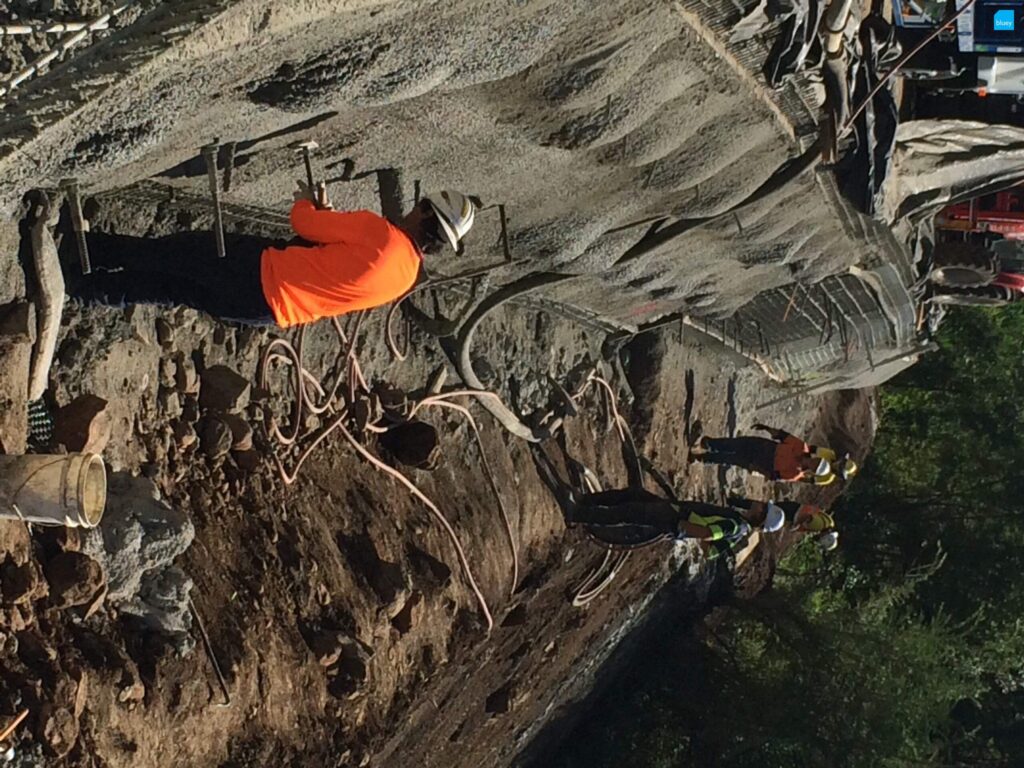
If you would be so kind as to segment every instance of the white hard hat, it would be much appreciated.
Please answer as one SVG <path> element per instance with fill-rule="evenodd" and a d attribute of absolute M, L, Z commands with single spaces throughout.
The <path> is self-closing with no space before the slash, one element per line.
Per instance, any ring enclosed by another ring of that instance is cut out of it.
<path fill-rule="evenodd" d="M 425 199 L 430 204 L 436 215 L 441 228 L 453 249 L 458 249 L 460 240 L 466 235 L 473 225 L 475 214 L 475 207 L 472 201 L 465 195 L 459 192 L 446 190 L 427 195 Z"/>
<path fill-rule="evenodd" d="M 785 523 L 786 517 L 784 510 L 783 510 L 772 502 L 770 500 L 767 505 L 767 510 L 763 530 L 768 533 L 772 533 L 781 529 Z"/>
<path fill-rule="evenodd" d="M 831 530 L 817 537 L 817 544 L 822 550 L 826 552 L 834 550 L 838 546 L 839 536 L 838 532 L 834 530 Z"/>
<path fill-rule="evenodd" d="M 844 480 L 848 480 L 857 474 L 859 468 L 855 461 L 851 458 L 848 452 L 843 458 L 841 462 L 841 473 Z"/>
<path fill-rule="evenodd" d="M 819 477 L 823 477 L 831 474 L 831 467 L 829 461 L 826 459 L 822 458 L 816 470 L 815 471 L 815 475 Z"/>

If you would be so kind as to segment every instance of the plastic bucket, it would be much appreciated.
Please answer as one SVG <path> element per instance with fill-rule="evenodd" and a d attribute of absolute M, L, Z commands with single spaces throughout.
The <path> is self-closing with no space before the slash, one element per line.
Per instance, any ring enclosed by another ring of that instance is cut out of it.
<path fill-rule="evenodd" d="M 106 501 L 106 474 L 103 459 L 97 454 L 72 454 L 68 455 L 40 455 L 0 456 L 0 518 L 15 519 L 40 525 L 93 528 L 101 521 Z"/>

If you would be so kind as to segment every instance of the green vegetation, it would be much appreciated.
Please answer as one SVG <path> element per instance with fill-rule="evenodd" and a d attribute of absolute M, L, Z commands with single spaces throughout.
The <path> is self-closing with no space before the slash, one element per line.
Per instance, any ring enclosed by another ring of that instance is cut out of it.
<path fill-rule="evenodd" d="M 558 768 L 717 766 L 743 768 L 1007 766 L 1024 765 L 1024 591 L 1017 586 L 1024 568 L 1024 406 L 1024 306 L 997 311 L 956 311 L 942 328 L 941 348 L 880 392 L 881 422 L 873 453 L 837 510 L 843 539 L 840 554 L 824 557 L 808 544 L 795 549 L 781 565 L 773 588 L 751 602 L 733 601 L 702 638 L 682 639 L 679 627 L 666 629 L 642 654 L 643 660 L 616 684 L 553 764 Z"/>

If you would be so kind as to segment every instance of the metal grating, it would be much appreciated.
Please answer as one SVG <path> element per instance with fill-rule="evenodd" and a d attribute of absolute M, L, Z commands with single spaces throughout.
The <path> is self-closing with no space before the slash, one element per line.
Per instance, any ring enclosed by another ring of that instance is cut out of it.
<path fill-rule="evenodd" d="M 870 370 L 878 360 L 915 342 L 914 303 L 894 268 L 885 268 L 874 272 L 831 276 L 811 286 L 800 285 L 766 291 L 758 295 L 733 317 L 718 324 L 717 332 L 738 351 L 755 356 L 782 381 L 798 381 L 816 377 L 857 360 L 863 360 Z"/>

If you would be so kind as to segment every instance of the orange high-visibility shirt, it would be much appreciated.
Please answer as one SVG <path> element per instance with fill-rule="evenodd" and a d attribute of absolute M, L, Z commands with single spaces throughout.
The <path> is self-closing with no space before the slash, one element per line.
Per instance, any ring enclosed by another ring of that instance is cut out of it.
<path fill-rule="evenodd" d="M 807 443 L 791 435 L 785 438 L 776 448 L 774 462 L 774 469 L 779 480 L 793 482 L 801 480 L 810 473 L 801 467 L 801 459 L 809 454 L 810 449 Z"/>
<path fill-rule="evenodd" d="M 296 234 L 315 245 L 264 249 L 261 260 L 261 280 L 264 294 L 278 324 L 287 327 L 389 303 L 406 293 L 416 282 L 422 259 L 419 249 L 405 233 L 382 217 L 369 211 L 339 212 L 317 209 L 311 201 L 299 200 L 292 206 L 291 223 Z"/>

